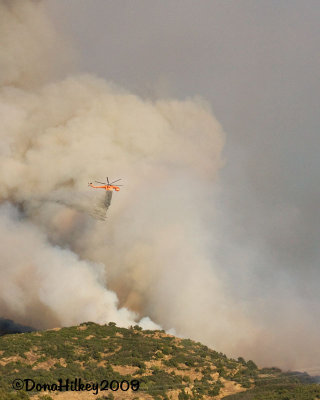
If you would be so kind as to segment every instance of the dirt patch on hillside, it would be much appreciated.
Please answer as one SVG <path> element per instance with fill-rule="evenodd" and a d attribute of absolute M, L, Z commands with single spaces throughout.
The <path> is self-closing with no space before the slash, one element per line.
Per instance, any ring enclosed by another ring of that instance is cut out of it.
<path fill-rule="evenodd" d="M 34 370 L 42 369 L 49 370 L 50 370 L 50 368 L 59 363 L 61 366 L 66 367 L 67 365 L 66 361 L 62 358 L 58 359 L 52 358 L 45 361 L 41 362 L 31 368 Z"/>
<path fill-rule="evenodd" d="M 127 366 L 117 365 L 111 365 L 113 370 L 121 374 L 122 375 L 132 375 L 139 370 L 139 368 L 135 366 L 125 365 Z"/>
<path fill-rule="evenodd" d="M 245 391 L 248 390 L 244 388 L 239 384 L 233 381 L 228 381 L 222 378 L 221 377 L 221 381 L 224 385 L 225 386 L 220 389 L 220 393 L 218 397 L 217 395 L 217 399 L 221 399 L 227 395 L 236 394 L 236 393 Z"/>
<path fill-rule="evenodd" d="M 77 329 L 81 331 L 84 330 L 86 330 L 88 328 L 87 325 L 81 325 L 83 326 L 79 326 Z"/>
<path fill-rule="evenodd" d="M 4 366 L 8 364 L 8 363 L 15 362 L 19 361 L 22 362 L 26 363 L 26 360 L 23 358 L 19 356 L 9 356 L 11 357 L 6 357 L 1 360 L 0 361 L 0 365 Z"/>
<path fill-rule="evenodd" d="M 91 334 L 92 335 L 89 335 L 84 339 L 89 340 L 95 337 L 95 336 Z"/>
<path fill-rule="evenodd" d="M 40 357 L 41 356 L 37 354 L 34 352 L 38 350 L 38 348 L 36 346 L 29 351 L 24 353 L 26 355 L 27 359 L 28 360 L 24 362 L 30 365 L 35 363 Z"/>

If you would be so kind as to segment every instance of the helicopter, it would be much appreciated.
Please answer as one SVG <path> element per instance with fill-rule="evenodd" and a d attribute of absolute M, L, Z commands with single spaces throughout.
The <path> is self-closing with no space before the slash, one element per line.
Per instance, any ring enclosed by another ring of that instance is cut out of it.
<path fill-rule="evenodd" d="M 103 185 L 104 186 L 94 186 L 92 182 L 88 183 L 88 187 L 89 186 L 93 188 L 101 188 L 106 190 L 107 191 L 111 191 L 115 190 L 116 191 L 120 191 L 120 187 L 118 186 L 124 186 L 122 185 L 112 185 L 115 183 L 121 180 L 121 178 L 114 181 L 110 183 L 108 178 L 107 176 L 107 181 L 106 183 L 104 182 L 95 181 L 95 182 Z"/>

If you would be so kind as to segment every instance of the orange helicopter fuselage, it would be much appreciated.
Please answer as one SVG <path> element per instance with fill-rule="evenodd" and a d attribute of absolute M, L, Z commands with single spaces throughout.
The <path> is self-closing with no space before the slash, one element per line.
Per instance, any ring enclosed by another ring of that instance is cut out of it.
<path fill-rule="evenodd" d="M 106 190 L 107 191 L 111 191 L 115 190 L 116 191 L 120 191 L 120 188 L 117 186 L 112 185 L 108 185 L 96 186 L 91 183 L 88 185 L 94 188 L 101 188 Z"/>

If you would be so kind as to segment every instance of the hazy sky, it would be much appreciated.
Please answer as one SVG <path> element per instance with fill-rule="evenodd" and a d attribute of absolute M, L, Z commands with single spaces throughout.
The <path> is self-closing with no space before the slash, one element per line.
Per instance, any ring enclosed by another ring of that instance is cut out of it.
<path fill-rule="evenodd" d="M 221 170 L 217 195 L 218 213 L 216 221 L 220 236 L 214 246 L 222 262 L 225 279 L 240 282 L 231 289 L 244 299 L 252 295 L 268 297 L 280 308 L 285 304 L 287 291 L 306 304 L 311 318 L 318 319 L 320 308 L 319 281 L 319 243 L 320 235 L 319 190 L 320 66 L 320 1 L 239 0 L 161 1 L 139 0 L 132 1 L 82 0 L 46 0 L 57 28 L 67 35 L 78 52 L 77 71 L 93 73 L 146 97 L 185 97 L 199 95 L 210 101 L 214 113 L 226 132 L 225 165 Z M 273 299 L 274 292 L 279 302 Z"/>
<path fill-rule="evenodd" d="M 266 253 L 275 269 L 287 264 L 289 269 L 296 269 L 302 279 L 309 279 L 305 272 L 317 274 L 319 255 L 318 249 L 320 224 L 318 204 L 319 194 L 320 141 L 319 137 L 320 73 L 320 5 L 318 1 L 196 1 L 152 1 L 146 0 L 124 1 L 48 0 L 48 4 L 60 29 L 65 32 L 78 51 L 78 70 L 93 73 L 146 96 L 173 96 L 182 98 L 199 94 L 211 102 L 214 112 L 227 134 L 225 152 L 226 165 L 221 172 L 221 207 L 227 207 L 230 214 L 229 224 L 235 224 L 241 240 L 246 236 L 248 244 Z"/>

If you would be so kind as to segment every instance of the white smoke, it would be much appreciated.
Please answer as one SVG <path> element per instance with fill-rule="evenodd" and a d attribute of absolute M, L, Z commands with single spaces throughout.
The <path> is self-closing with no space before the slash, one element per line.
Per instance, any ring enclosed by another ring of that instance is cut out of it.
<path fill-rule="evenodd" d="M 181 102 L 175 100 L 152 102 L 143 100 L 92 76 L 76 76 L 55 82 L 43 83 L 42 78 L 50 69 L 53 45 L 59 42 L 45 16 L 40 2 L 1 2 L 1 36 L 3 43 L 1 49 L 2 81 L 0 113 L 3 123 L 1 131 L 1 202 L 11 202 L 1 207 L 2 260 L 1 265 L 1 315 L 38 327 L 68 325 L 87 320 L 102 322 L 113 320 L 123 326 L 127 326 L 142 318 L 141 324 L 146 327 L 157 327 L 148 316 L 167 328 L 176 328 L 178 332 L 187 335 L 196 333 L 185 317 L 189 315 L 203 326 L 206 313 L 218 313 L 219 285 L 215 280 L 202 242 L 205 235 L 201 220 L 210 210 L 210 187 L 219 167 L 223 138 L 222 130 L 206 103 L 198 98 Z M 125 189 L 114 195 L 111 218 L 103 224 L 89 217 L 97 201 L 93 189 L 86 186 L 89 179 L 105 179 L 106 174 L 113 178 L 125 177 Z M 35 44 L 35 35 L 43 39 Z M 63 57 L 63 49 L 59 48 L 59 57 Z"/>
<path fill-rule="evenodd" d="M 53 319 L 60 325 L 78 324 L 83 321 L 92 320 L 103 323 L 109 320 L 114 321 L 121 325 L 127 325 L 134 322 L 135 315 L 126 309 L 117 307 L 118 301 L 115 294 L 105 288 L 104 266 L 96 263 L 80 260 L 78 256 L 69 250 L 60 248 L 48 243 L 46 236 L 26 220 L 10 205 L 5 204 L 0 207 L 0 235 L 1 239 L 0 250 L 2 255 L 0 288 L 1 292 L 1 312 L 23 321 L 26 320 L 39 327 L 45 327 Z M 39 312 L 40 308 L 44 310 L 44 314 Z"/>
<path fill-rule="evenodd" d="M 213 189 L 217 173 L 222 164 L 221 155 L 224 139 L 223 131 L 206 102 L 198 98 L 181 101 L 169 100 L 147 101 L 93 76 L 85 75 L 57 79 L 57 61 L 65 59 L 64 43 L 53 30 L 39 1 L 1 1 L 0 6 L 0 116 L 2 123 L 0 129 L 0 316 L 38 328 L 75 324 L 89 320 L 102 323 L 112 321 L 124 327 L 137 323 L 148 329 L 158 328 L 173 329 L 179 335 L 193 338 L 233 355 L 252 353 L 252 343 L 262 344 L 257 338 L 266 338 L 266 333 L 249 318 L 247 306 L 234 301 L 230 290 L 224 286 L 214 254 L 212 229 L 214 202 Z M 87 187 L 87 181 L 105 181 L 107 175 L 112 179 L 122 178 L 125 186 L 114 194 L 107 220 L 102 222 L 91 217 L 104 192 Z"/>

